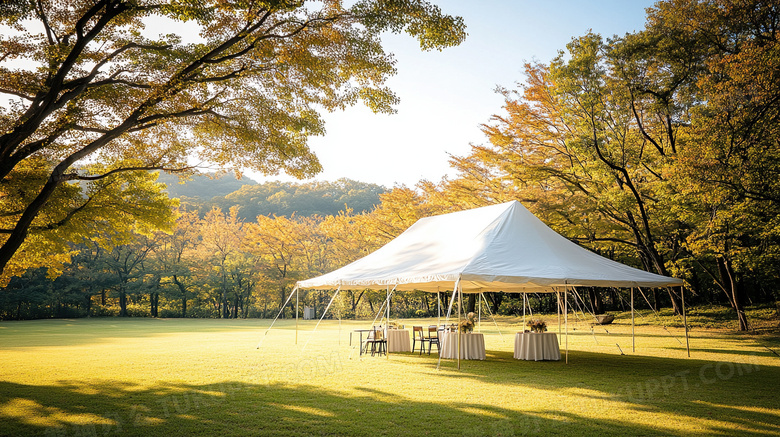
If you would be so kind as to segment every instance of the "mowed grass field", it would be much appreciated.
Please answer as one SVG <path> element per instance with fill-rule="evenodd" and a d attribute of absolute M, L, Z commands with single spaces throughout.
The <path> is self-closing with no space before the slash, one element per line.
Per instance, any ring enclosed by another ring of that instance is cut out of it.
<path fill-rule="evenodd" d="M 780 343 L 775 336 L 740 335 L 724 331 L 696 329 L 691 333 L 691 358 L 687 358 L 683 329 L 648 326 L 636 327 L 636 353 L 631 352 L 631 322 L 621 319 L 605 327 L 571 323 L 569 339 L 569 362 L 527 362 L 513 359 L 514 333 L 521 329 L 521 318 L 500 318 L 497 326 L 482 321 L 488 358 L 484 361 L 461 361 L 460 371 L 453 360 L 443 360 L 437 371 L 437 355 L 410 353 L 371 357 L 358 355 L 357 334 L 349 346 L 349 331 L 370 325 L 368 321 L 325 321 L 312 333 L 316 321 L 301 321 L 296 345 L 295 321 L 280 320 L 264 338 L 270 320 L 108 319 L 0 322 L 0 435 L 103 436 L 107 435 L 222 436 L 351 436 L 676 435 L 780 435 L 780 357 Z M 401 320 L 408 327 L 436 323 L 435 319 Z M 550 332 L 558 332 L 556 316 L 547 318 Z"/>

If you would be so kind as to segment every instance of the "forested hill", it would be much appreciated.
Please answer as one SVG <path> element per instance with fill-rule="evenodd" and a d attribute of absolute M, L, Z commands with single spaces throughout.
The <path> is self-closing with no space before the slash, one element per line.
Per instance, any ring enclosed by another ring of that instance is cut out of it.
<path fill-rule="evenodd" d="M 175 198 L 185 198 L 198 199 L 203 201 L 207 201 L 213 198 L 227 195 L 239 189 L 244 185 L 257 185 L 257 182 L 249 178 L 245 177 L 239 180 L 231 173 L 223 175 L 217 178 L 204 175 L 194 176 L 184 184 L 180 184 L 178 176 L 165 173 L 159 173 L 158 182 L 167 184 L 170 197 Z"/>
<path fill-rule="evenodd" d="M 292 216 L 335 215 L 349 207 L 355 213 L 369 211 L 380 202 L 379 195 L 387 190 L 383 186 L 346 179 L 340 179 L 334 182 L 320 181 L 306 183 L 276 182 L 259 183 L 247 178 L 237 180 L 231 173 L 215 179 L 205 176 L 196 176 L 184 184 L 179 184 L 176 176 L 161 174 L 159 181 L 167 184 L 170 197 L 180 197 L 185 207 L 195 208 L 204 213 L 216 205 L 225 211 L 234 206 L 239 206 L 239 216 L 246 220 L 253 220 L 259 215 Z"/>

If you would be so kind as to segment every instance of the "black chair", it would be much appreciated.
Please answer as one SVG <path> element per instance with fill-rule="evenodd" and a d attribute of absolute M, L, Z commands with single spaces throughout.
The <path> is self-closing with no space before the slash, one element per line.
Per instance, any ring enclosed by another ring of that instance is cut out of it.
<path fill-rule="evenodd" d="M 428 354 L 430 355 L 434 343 L 437 347 L 437 353 L 440 353 L 440 343 L 439 332 L 438 327 L 434 326 L 428 326 L 428 334 L 426 340 L 429 344 Z"/>
<path fill-rule="evenodd" d="M 413 326 L 413 344 L 412 353 L 416 348 L 416 342 L 421 342 L 420 356 L 425 349 L 425 344 L 428 340 L 424 335 L 423 326 Z"/>
<path fill-rule="evenodd" d="M 364 347 L 366 354 L 368 351 L 368 346 L 371 345 L 371 354 L 373 357 L 376 352 L 380 354 L 387 353 L 387 341 L 384 337 L 384 332 L 382 328 L 371 327 L 372 329 L 364 343 Z"/>

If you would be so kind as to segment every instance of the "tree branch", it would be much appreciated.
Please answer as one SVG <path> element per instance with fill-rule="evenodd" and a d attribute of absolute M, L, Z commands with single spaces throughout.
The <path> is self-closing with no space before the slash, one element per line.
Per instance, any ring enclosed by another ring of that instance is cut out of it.
<path fill-rule="evenodd" d="M 35 98 L 34 97 L 26 94 L 24 94 L 20 91 L 11 89 L 4 88 L 0 88 L 0 93 L 2 93 L 16 96 L 22 98 L 26 100 L 31 101 Z"/>
<path fill-rule="evenodd" d="M 88 176 L 84 176 L 73 173 L 66 174 L 67 180 L 76 180 L 91 181 L 103 179 L 117 173 L 131 171 L 150 171 L 157 170 L 176 173 L 190 170 L 195 168 L 194 166 L 190 166 L 177 168 L 172 168 L 161 166 L 137 166 L 133 167 L 124 167 L 115 169 L 100 175 Z"/>

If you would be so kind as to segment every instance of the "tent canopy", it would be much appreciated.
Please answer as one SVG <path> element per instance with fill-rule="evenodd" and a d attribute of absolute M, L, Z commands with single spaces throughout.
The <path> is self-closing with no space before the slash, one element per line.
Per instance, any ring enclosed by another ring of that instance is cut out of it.
<path fill-rule="evenodd" d="M 630 267 L 603 257 L 571 242 L 548 227 L 516 200 L 505 203 L 420 219 L 403 233 L 376 251 L 346 266 L 325 275 L 298 282 L 299 288 L 385 289 L 436 291 L 452 290 L 455 282 L 460 279 L 463 292 L 503 291 L 508 292 L 550 292 L 552 287 L 573 286 L 655 287 L 682 285 L 682 280 L 663 276 Z"/>

